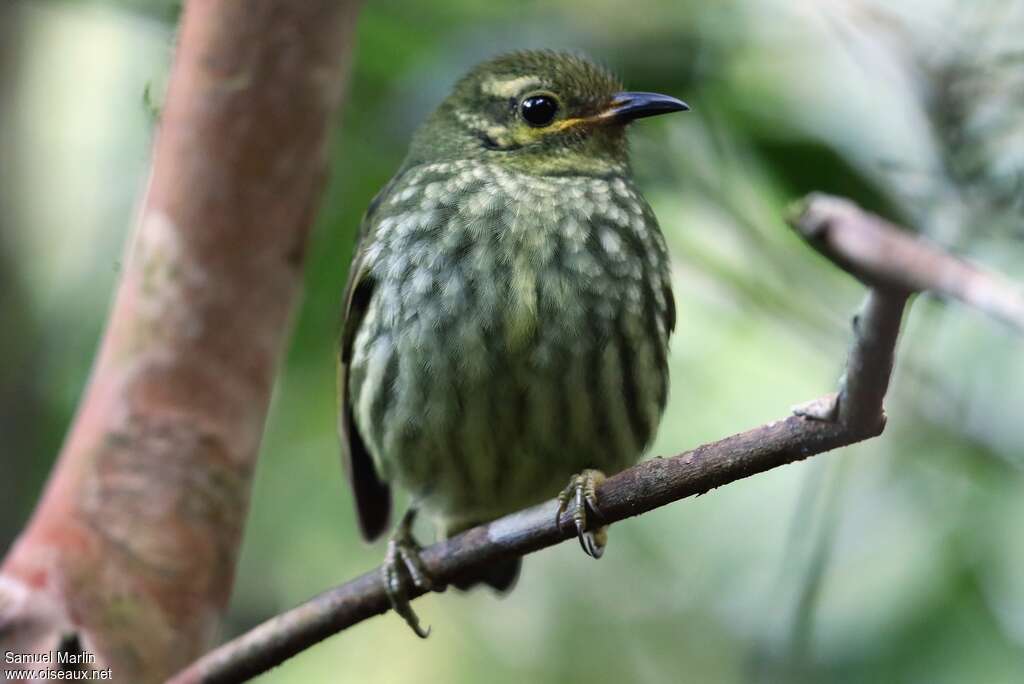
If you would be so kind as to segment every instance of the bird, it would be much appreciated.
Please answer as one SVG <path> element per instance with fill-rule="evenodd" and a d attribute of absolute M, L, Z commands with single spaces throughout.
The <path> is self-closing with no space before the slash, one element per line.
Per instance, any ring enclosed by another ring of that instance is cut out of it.
<path fill-rule="evenodd" d="M 406 158 L 392 178 L 372 200 L 362 220 L 345 288 L 338 358 L 339 430 L 344 464 L 363 537 L 374 541 L 389 527 L 393 485 L 407 490 L 411 504 L 390 536 L 381 574 L 391 605 L 420 637 L 428 636 L 408 602 L 408 581 L 425 590 L 434 588 L 411 530 L 420 509 L 448 536 L 557 495 L 559 518 L 570 505 L 579 541 L 587 555 L 600 558 L 606 542 L 605 528 L 590 524 L 601 515 L 595 491 L 607 472 L 617 472 L 635 463 L 651 443 L 669 396 L 668 345 L 676 323 L 668 250 L 655 215 L 634 181 L 625 133 L 635 119 L 690 109 L 682 100 L 656 93 L 626 91 L 610 70 L 573 51 L 527 50 L 498 55 L 471 69 L 413 135 Z M 460 589 L 484 583 L 507 592 L 518 578 L 521 560 L 517 557 L 453 582 Z"/>

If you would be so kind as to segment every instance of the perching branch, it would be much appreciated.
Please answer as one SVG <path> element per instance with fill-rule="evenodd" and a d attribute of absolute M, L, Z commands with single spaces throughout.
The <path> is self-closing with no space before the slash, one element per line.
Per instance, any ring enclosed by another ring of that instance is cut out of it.
<path fill-rule="evenodd" d="M 609 524 L 761 472 L 880 435 L 886 423 L 882 405 L 889 383 L 900 324 L 909 294 L 926 290 L 952 296 L 1008 322 L 1023 321 L 1013 288 L 999 277 L 969 265 L 841 199 L 814 194 L 790 225 L 824 254 L 870 287 L 865 303 L 854 321 L 852 345 L 839 391 L 803 405 L 790 416 L 672 457 L 651 459 L 607 479 L 597 490 L 603 517 L 597 524 Z M 240 682 L 266 671 L 325 638 L 389 609 L 379 567 L 273 618 L 201 658 L 171 680 L 171 684 Z M 556 544 L 574 536 L 569 513 L 564 514 L 561 527 L 555 521 L 556 502 L 550 501 L 475 528 L 424 549 L 421 556 L 436 585 L 442 585 L 471 570 Z M 410 586 L 411 599 L 424 593 Z"/>
<path fill-rule="evenodd" d="M 926 291 L 955 298 L 1024 330 L 1024 307 L 1018 290 L 997 275 L 980 270 L 839 198 L 814 194 L 790 221 L 793 228 L 832 261 L 870 287 L 865 303 L 853 323 L 853 341 L 839 391 L 800 406 L 791 416 L 669 458 L 654 458 L 607 479 L 597 490 L 605 525 L 779 466 L 880 435 L 886 423 L 882 403 L 887 391 L 901 319 L 910 294 Z M 390 607 L 378 568 L 272 619 L 201 658 L 171 680 L 172 684 L 239 682 L 262 673 L 325 638 L 373 616 L 386 612 Z M 559 525 L 554 522 L 555 502 L 551 501 L 478 527 L 424 549 L 421 558 L 439 586 L 475 568 L 557 544 L 573 536 L 568 512 Z M 424 592 L 410 586 L 411 598 Z"/>
<path fill-rule="evenodd" d="M 304 251 L 325 176 L 327 143 L 340 99 L 358 3 L 354 0 L 192 0 L 186 4 L 167 99 L 154 148 L 152 173 L 113 308 L 87 390 L 44 493 L 30 521 L 0 567 L 0 652 L 50 655 L 62 644 L 96 658 L 95 669 L 110 668 L 116 682 L 160 682 L 209 648 L 228 601 L 257 452 L 279 356 L 300 286 Z"/>

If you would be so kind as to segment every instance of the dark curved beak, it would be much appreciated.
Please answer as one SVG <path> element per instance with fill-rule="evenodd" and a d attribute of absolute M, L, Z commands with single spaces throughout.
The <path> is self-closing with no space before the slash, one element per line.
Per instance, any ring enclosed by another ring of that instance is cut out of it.
<path fill-rule="evenodd" d="M 609 108 L 602 113 L 602 118 L 610 118 L 624 123 L 632 120 L 679 111 L 687 111 L 691 108 L 684 102 L 676 98 L 662 94 L 645 92 L 619 92 L 614 95 Z"/>

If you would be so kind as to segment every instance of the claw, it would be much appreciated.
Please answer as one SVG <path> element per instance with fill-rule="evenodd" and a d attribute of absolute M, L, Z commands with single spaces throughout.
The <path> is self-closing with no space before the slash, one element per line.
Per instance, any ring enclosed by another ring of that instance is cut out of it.
<path fill-rule="evenodd" d="M 418 617 L 411 607 L 408 596 L 406 583 L 401 571 L 403 568 L 408 577 L 417 588 L 428 591 L 434 587 L 419 554 L 421 548 L 412 535 L 411 529 L 416 513 L 415 508 L 409 508 L 389 538 L 387 552 L 381 570 L 381 574 L 385 589 L 393 610 L 402 617 L 418 637 L 427 638 L 431 631 L 429 626 L 424 630 L 421 626 Z"/>
<path fill-rule="evenodd" d="M 599 483 L 605 479 L 604 474 L 599 471 L 589 471 L 589 476 L 585 475 L 584 486 L 583 490 L 586 503 L 595 514 L 600 518 L 604 517 L 599 506 L 596 492 L 596 488 Z"/>
<path fill-rule="evenodd" d="M 597 502 L 596 486 L 606 478 L 601 471 L 588 469 L 570 478 L 569 484 L 559 494 L 557 498 L 559 503 L 556 513 L 556 524 L 561 531 L 561 516 L 567 509 L 570 501 L 574 499 L 573 519 L 580 545 L 586 554 L 596 559 L 602 556 L 607 540 L 606 527 L 602 526 L 592 531 L 587 531 L 587 508 L 599 517 L 603 517 Z"/>

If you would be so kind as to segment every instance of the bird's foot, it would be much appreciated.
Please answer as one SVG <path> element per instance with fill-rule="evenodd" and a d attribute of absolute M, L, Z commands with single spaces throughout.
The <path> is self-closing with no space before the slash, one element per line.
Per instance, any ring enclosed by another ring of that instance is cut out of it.
<path fill-rule="evenodd" d="M 424 630 L 421 626 L 418 617 L 411 607 L 408 596 L 408 579 L 415 587 L 429 592 L 434 586 L 420 556 L 421 547 L 412 536 L 412 526 L 416 513 L 415 508 L 410 508 L 406 512 L 389 538 L 386 556 L 381 569 L 385 590 L 394 611 L 401 616 L 415 633 L 422 638 L 429 636 L 430 628 Z"/>
<path fill-rule="evenodd" d="M 561 515 L 568 509 L 570 501 L 574 501 L 573 518 L 580 544 L 586 554 L 596 559 L 602 557 L 607 541 L 607 526 L 601 526 L 593 530 L 587 530 L 587 508 L 599 517 L 603 516 L 597 503 L 596 488 L 606 477 L 600 470 L 587 469 L 571 477 L 568 486 L 557 496 L 559 504 L 556 514 L 556 522 L 561 530 Z"/>

